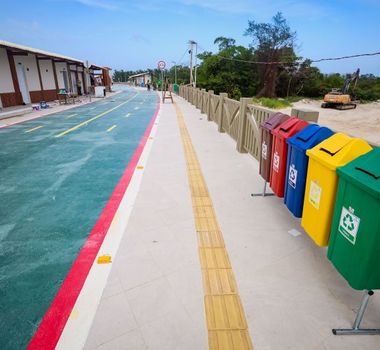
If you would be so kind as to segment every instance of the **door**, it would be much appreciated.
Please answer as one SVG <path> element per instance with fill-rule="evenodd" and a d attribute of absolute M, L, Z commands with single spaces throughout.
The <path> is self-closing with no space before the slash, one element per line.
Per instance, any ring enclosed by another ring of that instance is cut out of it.
<path fill-rule="evenodd" d="M 24 66 L 20 63 L 19 62 L 16 66 L 16 72 L 18 80 L 20 90 L 24 104 L 30 104 L 31 102 L 29 92 L 27 85 L 25 71 Z"/>
<path fill-rule="evenodd" d="M 75 94 L 77 94 L 77 85 L 76 76 L 75 72 L 71 72 L 72 89 L 72 92 Z"/>
<path fill-rule="evenodd" d="M 64 89 L 65 87 L 66 92 L 69 92 L 69 88 L 68 79 L 67 72 L 65 71 L 61 71 L 64 84 Z"/>

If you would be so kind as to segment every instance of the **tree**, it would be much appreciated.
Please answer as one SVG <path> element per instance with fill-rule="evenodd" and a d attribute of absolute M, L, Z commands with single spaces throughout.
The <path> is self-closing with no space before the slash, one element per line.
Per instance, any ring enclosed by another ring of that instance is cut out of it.
<path fill-rule="evenodd" d="M 214 40 L 214 44 L 217 44 L 219 48 L 219 51 L 222 51 L 232 47 L 235 46 L 236 40 L 231 38 L 222 37 L 218 37 Z"/>
<path fill-rule="evenodd" d="M 289 51 L 294 52 L 294 49 L 296 37 L 296 32 L 292 32 L 286 20 L 279 11 L 272 19 L 272 23 L 258 23 L 254 21 L 248 21 L 248 27 L 245 32 L 245 36 L 252 36 L 252 42 L 250 47 L 254 49 L 257 61 L 266 63 L 258 65 L 259 89 L 257 96 L 260 97 L 275 97 L 276 93 L 276 84 L 278 75 L 279 61 L 286 59 L 286 55 Z"/>
<path fill-rule="evenodd" d="M 235 40 L 230 38 L 220 37 L 215 39 L 214 43 L 218 45 L 219 51 L 216 55 L 209 52 L 204 52 L 197 57 L 202 61 L 197 71 L 197 84 L 199 87 L 214 91 L 215 93 L 226 92 L 233 98 L 238 99 L 242 96 L 253 96 L 256 89 L 255 69 L 253 65 L 243 61 L 252 61 L 254 57 L 251 49 L 235 45 Z"/>

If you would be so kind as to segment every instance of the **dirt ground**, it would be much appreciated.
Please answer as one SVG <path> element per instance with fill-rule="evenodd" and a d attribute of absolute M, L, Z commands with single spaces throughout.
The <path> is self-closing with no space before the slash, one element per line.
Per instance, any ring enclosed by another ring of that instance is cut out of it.
<path fill-rule="evenodd" d="M 362 138 L 373 144 L 380 146 L 380 101 L 366 104 L 358 104 L 356 109 L 347 110 L 325 109 L 321 108 L 321 101 L 311 100 L 303 100 L 293 104 L 293 108 L 309 109 L 312 110 L 319 111 L 319 118 L 318 123 L 331 128 L 336 131 L 341 131 L 353 136 Z M 281 109 L 280 111 L 287 114 L 290 114 L 291 108 Z"/>

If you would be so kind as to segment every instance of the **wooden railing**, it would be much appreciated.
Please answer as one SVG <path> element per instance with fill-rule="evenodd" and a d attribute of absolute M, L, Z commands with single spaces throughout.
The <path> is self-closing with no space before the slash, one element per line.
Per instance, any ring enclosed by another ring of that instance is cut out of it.
<path fill-rule="evenodd" d="M 259 127 L 261 123 L 267 119 L 276 112 L 250 104 L 251 98 L 242 98 L 238 101 L 229 98 L 225 92 L 217 95 L 212 91 L 201 90 L 190 86 L 180 86 L 179 91 L 179 95 L 198 108 L 202 113 L 207 115 L 207 120 L 215 122 L 218 126 L 218 132 L 225 132 L 233 138 L 237 144 L 237 150 L 242 153 L 248 153 L 257 159 L 259 158 L 261 143 L 261 135 Z"/>

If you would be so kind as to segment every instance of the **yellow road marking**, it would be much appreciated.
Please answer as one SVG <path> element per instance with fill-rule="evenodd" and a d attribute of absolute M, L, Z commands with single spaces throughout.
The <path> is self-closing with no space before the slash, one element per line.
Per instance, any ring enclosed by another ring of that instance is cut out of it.
<path fill-rule="evenodd" d="M 97 262 L 99 264 L 108 264 L 112 262 L 112 257 L 109 255 L 103 255 L 98 257 Z"/>
<path fill-rule="evenodd" d="M 199 256 L 202 273 L 206 319 L 208 331 L 209 350 L 253 350 L 253 345 L 248 330 L 247 322 L 240 298 L 235 278 L 224 242 L 223 235 L 220 229 L 210 196 L 189 134 L 187 130 L 181 110 L 175 105 L 180 132 L 183 145 L 193 206 L 193 211 L 198 241 Z"/>
<path fill-rule="evenodd" d="M 35 127 L 31 129 L 25 131 L 25 133 L 29 133 L 39 129 L 44 127 L 42 126 L 39 126 Z"/>
<path fill-rule="evenodd" d="M 68 115 L 65 119 L 69 119 L 77 115 L 77 113 L 73 113 L 75 114 Z"/>
<path fill-rule="evenodd" d="M 113 130 L 113 129 L 117 127 L 116 123 L 115 125 L 114 125 L 107 129 L 107 132 L 109 132 Z"/>
<path fill-rule="evenodd" d="M 85 125 L 87 125 L 93 121 L 100 118 L 109 113 L 117 109 L 134 99 L 139 93 L 136 93 L 134 96 L 120 104 L 116 106 L 89 119 L 83 122 L 56 135 L 54 136 L 57 138 L 61 137 L 67 134 L 76 130 Z"/>

